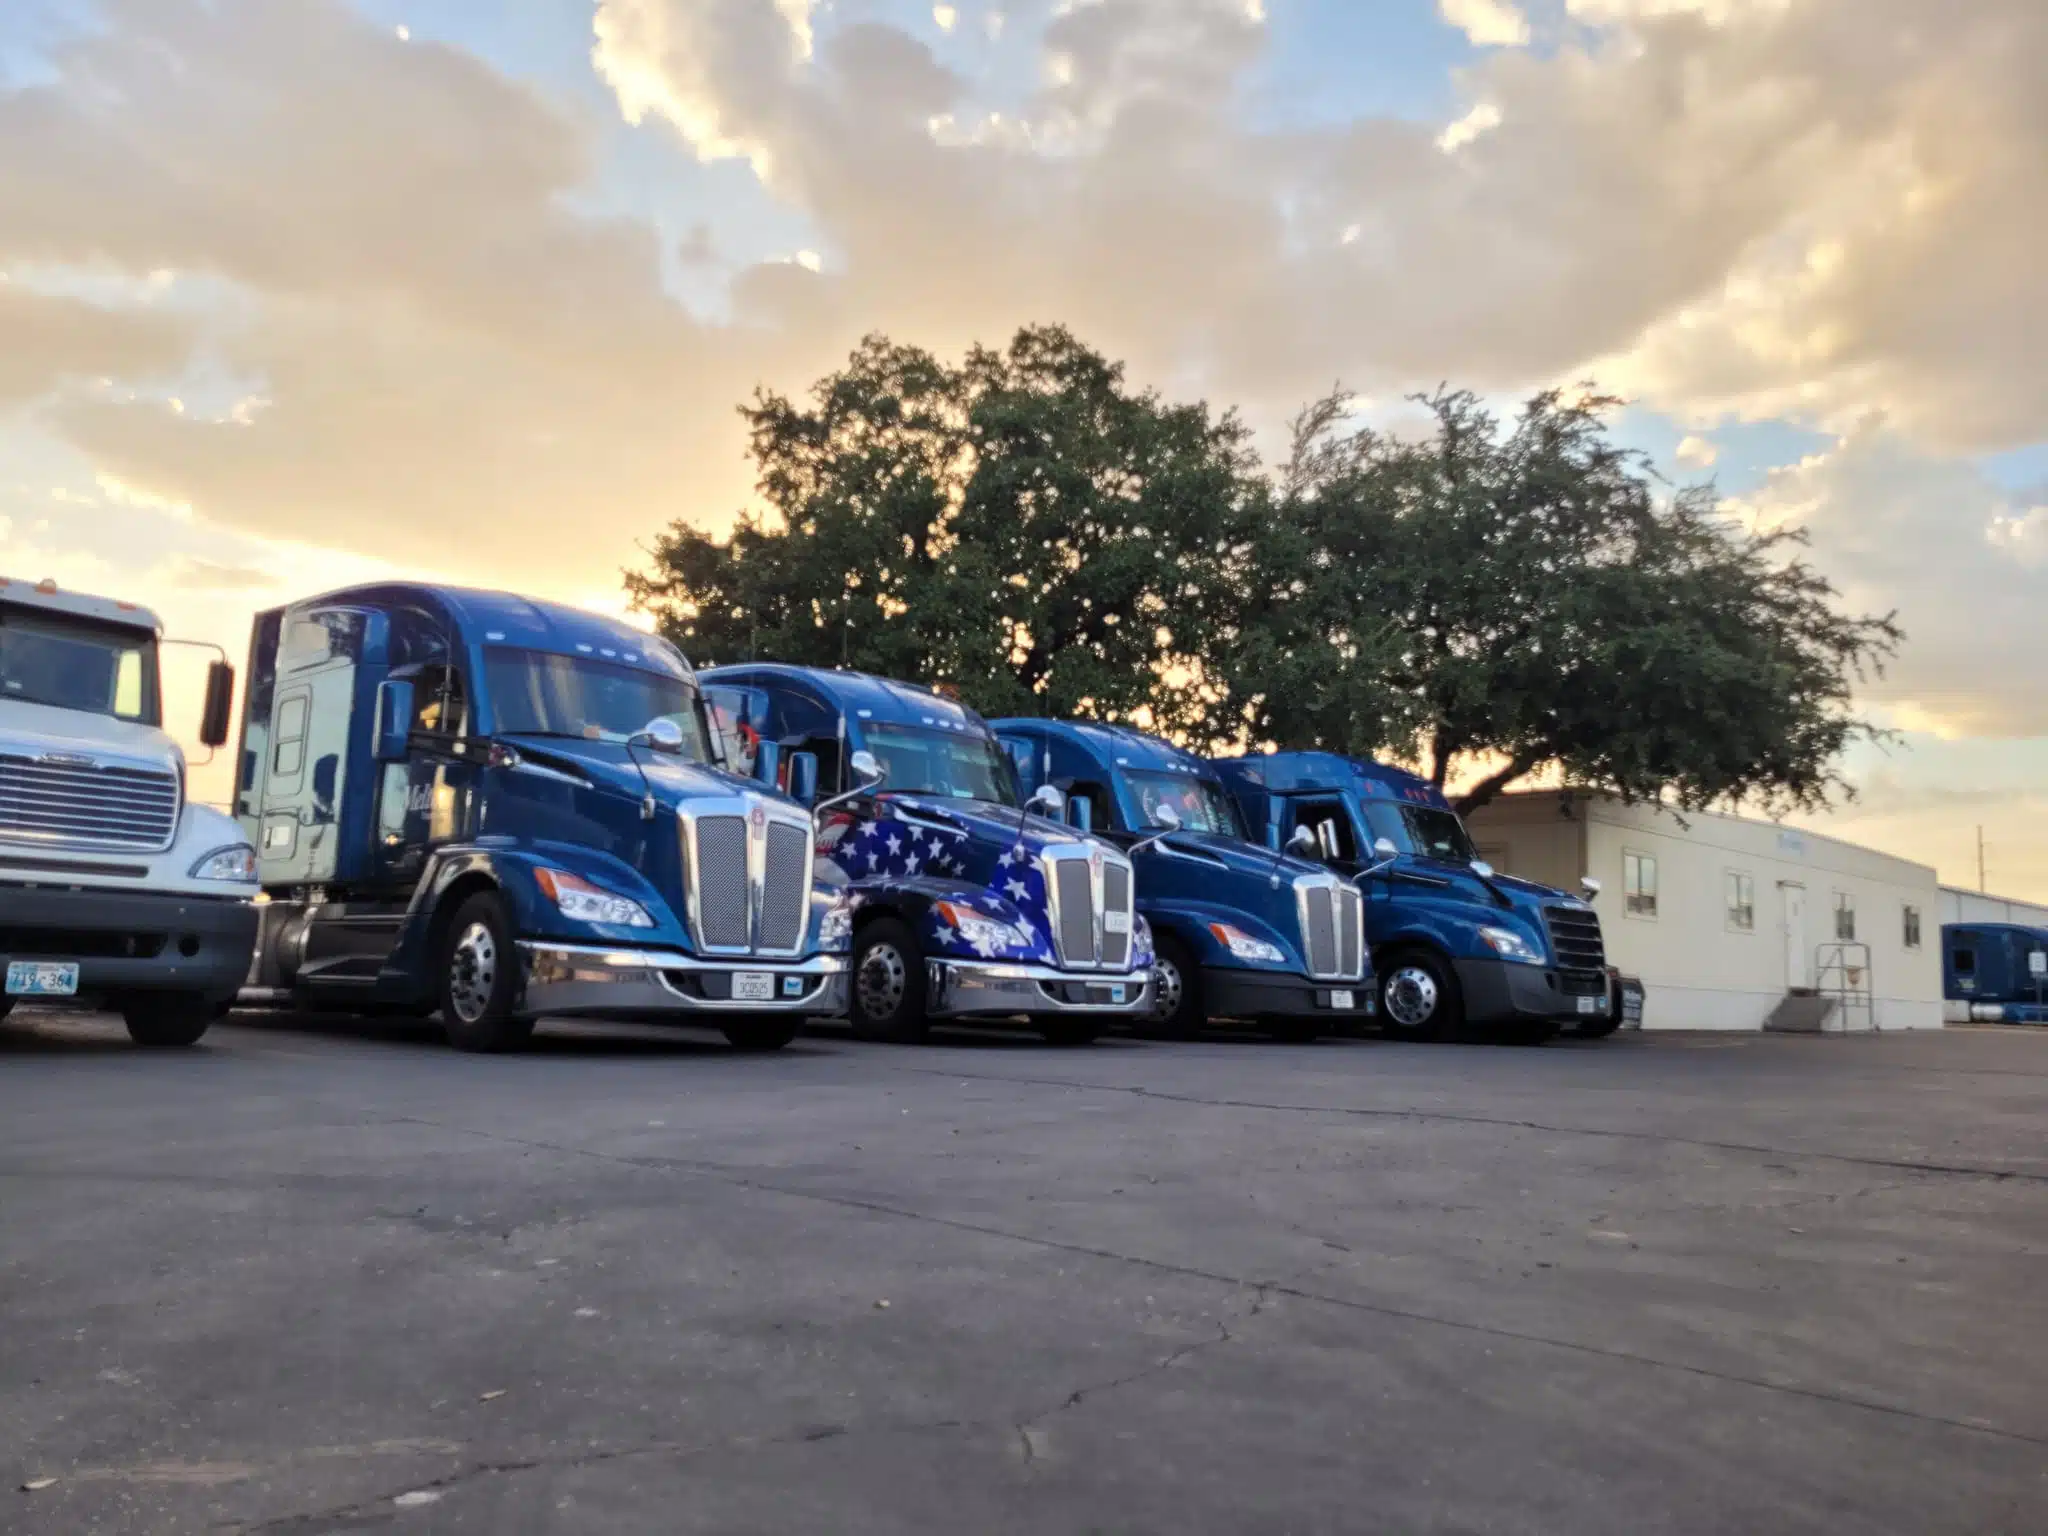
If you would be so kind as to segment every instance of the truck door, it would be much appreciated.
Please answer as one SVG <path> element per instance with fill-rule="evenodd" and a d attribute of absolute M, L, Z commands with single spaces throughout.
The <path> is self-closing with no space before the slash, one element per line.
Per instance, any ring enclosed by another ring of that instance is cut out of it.
<path fill-rule="evenodd" d="M 340 805 L 346 775 L 363 616 L 345 609 L 296 616 L 286 624 L 280 647 L 274 693 L 261 764 L 259 876 L 265 886 L 318 884 L 334 877 L 338 845 Z"/>
<path fill-rule="evenodd" d="M 397 669 L 392 678 L 413 683 L 414 706 L 405 761 L 383 763 L 378 788 L 374 861 L 381 882 L 396 894 L 410 891 L 418 881 L 434 848 L 467 836 L 477 768 L 470 730 L 470 694 L 459 665 L 439 662 Z"/>
<path fill-rule="evenodd" d="M 1297 828 L 1307 828 L 1317 840 L 1318 857 L 1335 872 L 1348 878 L 1357 874 L 1363 866 L 1358 835 L 1348 805 L 1341 796 L 1292 798 L 1288 802 L 1288 818 L 1283 824 L 1283 841 Z"/>

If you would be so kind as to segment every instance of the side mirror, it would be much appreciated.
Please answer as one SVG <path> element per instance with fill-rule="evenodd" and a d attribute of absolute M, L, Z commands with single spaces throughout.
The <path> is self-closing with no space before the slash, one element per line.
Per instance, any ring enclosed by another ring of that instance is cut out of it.
<path fill-rule="evenodd" d="M 1314 859 L 1320 854 L 1320 847 L 1315 833 L 1307 826 L 1297 826 L 1285 842 L 1285 851 L 1299 858 Z"/>
<path fill-rule="evenodd" d="M 662 715 L 650 721 L 640 734 L 654 751 L 674 756 L 682 751 L 685 741 L 684 732 L 674 719 Z"/>
<path fill-rule="evenodd" d="M 1068 802 L 1066 820 L 1076 829 L 1085 832 L 1091 832 L 1093 820 L 1093 803 L 1087 796 L 1076 796 Z"/>
<path fill-rule="evenodd" d="M 1373 845 L 1373 853 L 1377 859 L 1391 861 L 1399 857 L 1399 849 L 1389 838 L 1379 837 Z"/>
<path fill-rule="evenodd" d="M 754 774 L 756 781 L 771 787 L 777 787 L 779 783 L 781 763 L 781 748 L 779 743 L 763 740 L 757 746 Z"/>
<path fill-rule="evenodd" d="M 816 799 L 819 775 L 819 760 L 814 752 L 795 752 L 789 759 L 788 794 L 804 806 L 810 806 Z"/>
<path fill-rule="evenodd" d="M 1597 897 L 1603 889 L 1603 884 L 1598 878 L 1587 876 L 1581 879 L 1580 884 L 1589 899 Z"/>
<path fill-rule="evenodd" d="M 1044 785 L 1032 793 L 1026 803 L 1026 811 L 1034 812 L 1053 820 L 1064 820 L 1067 812 L 1067 799 L 1059 789 L 1051 785 Z"/>
<path fill-rule="evenodd" d="M 373 729 L 372 758 L 380 762 L 401 762 L 407 758 L 410 727 L 414 714 L 414 684 L 405 680 L 388 680 L 378 685 Z"/>
<path fill-rule="evenodd" d="M 1183 826 L 1183 819 L 1175 808 L 1169 804 L 1160 804 L 1153 813 L 1155 823 L 1169 832 L 1178 832 Z"/>
<path fill-rule="evenodd" d="M 1183 821 L 1176 809 L 1169 804 L 1161 804 L 1151 812 L 1157 829 L 1131 846 L 1130 851 L 1133 855 L 1162 843 L 1164 839 L 1181 828 Z"/>
<path fill-rule="evenodd" d="M 226 743 L 230 730 L 235 674 L 233 667 L 224 661 L 215 660 L 208 665 L 200 732 L 200 741 L 210 748 L 219 748 Z"/>
<path fill-rule="evenodd" d="M 883 782 L 887 778 L 886 770 L 871 751 L 863 749 L 854 751 L 849 760 L 853 772 L 862 782 L 862 788 L 871 788 Z"/>
<path fill-rule="evenodd" d="M 1483 880 L 1489 880 L 1495 877 L 1496 871 L 1490 864 L 1483 860 L 1474 859 L 1469 866 L 1473 873 Z"/>

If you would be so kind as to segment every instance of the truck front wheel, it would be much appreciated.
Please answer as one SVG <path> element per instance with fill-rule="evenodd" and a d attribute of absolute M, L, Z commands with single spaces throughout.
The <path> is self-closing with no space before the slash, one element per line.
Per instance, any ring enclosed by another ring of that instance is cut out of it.
<path fill-rule="evenodd" d="M 517 960 L 510 919 L 503 898 L 494 891 L 481 891 L 463 900 L 447 930 L 442 947 L 440 995 L 444 1033 L 457 1050 L 493 1054 L 519 1048 L 530 1039 L 534 1021 L 516 1018 L 513 1011 L 517 988 Z"/>
<path fill-rule="evenodd" d="M 216 1013 L 216 1005 L 202 995 L 187 993 L 139 994 L 126 1000 L 121 1010 L 130 1037 L 137 1045 L 149 1048 L 174 1048 L 191 1046 L 203 1036 Z"/>
<path fill-rule="evenodd" d="M 778 1016 L 729 1020 L 720 1027 L 732 1049 L 745 1053 L 766 1053 L 780 1050 L 792 1042 L 801 1028 L 801 1020 L 796 1017 Z"/>
<path fill-rule="evenodd" d="M 1153 978 L 1155 995 L 1147 1012 L 1134 1021 L 1135 1032 L 1144 1038 L 1165 1040 L 1185 1040 L 1195 1038 L 1207 1022 L 1199 968 L 1185 946 L 1178 940 L 1162 932 L 1158 936 Z"/>
<path fill-rule="evenodd" d="M 1429 952 L 1414 950 L 1393 956 L 1380 977 L 1381 1018 L 1386 1032 L 1393 1037 L 1421 1041 L 1441 1040 L 1461 1023 L 1462 1001 L 1454 973 L 1448 965 Z"/>
<path fill-rule="evenodd" d="M 912 930 L 898 918 L 883 916 L 862 928 L 856 939 L 852 960 L 852 1002 L 850 1017 L 853 1034 L 863 1040 L 902 1044 L 922 1043 L 930 1032 L 925 1010 L 926 979 L 923 954 Z"/>

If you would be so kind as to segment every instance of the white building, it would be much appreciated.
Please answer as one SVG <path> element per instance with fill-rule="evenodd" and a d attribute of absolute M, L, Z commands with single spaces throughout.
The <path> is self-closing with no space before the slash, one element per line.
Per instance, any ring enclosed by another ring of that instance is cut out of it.
<path fill-rule="evenodd" d="M 1934 869 L 1819 834 L 1719 813 L 1684 813 L 1595 796 L 1545 791 L 1504 796 L 1467 819 L 1480 856 L 1504 872 L 1576 892 L 1584 875 L 1602 882 L 1597 905 L 1611 963 L 1645 983 L 1645 1028 L 1756 1030 L 1786 1004 L 1781 1022 L 1826 1011 L 1788 996 L 1850 991 L 1850 1002 L 1827 1015 L 1826 1029 L 1938 1028 L 1942 1021 L 1939 927 L 1945 910 Z"/>
<path fill-rule="evenodd" d="M 1938 908 L 1940 925 L 1963 922 L 2006 924 L 2048 928 L 2048 907 L 1994 896 L 1958 887 L 1942 886 Z"/>

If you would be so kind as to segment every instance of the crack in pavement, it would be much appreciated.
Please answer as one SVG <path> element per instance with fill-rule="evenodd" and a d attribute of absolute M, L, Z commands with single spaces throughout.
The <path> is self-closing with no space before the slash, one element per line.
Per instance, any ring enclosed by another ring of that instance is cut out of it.
<path fill-rule="evenodd" d="M 1286 1281 L 1265 1281 L 929 1213 L 876 1200 L 778 1185 L 725 1165 L 690 1159 L 633 1157 L 432 1121 L 416 1121 L 448 1132 L 600 1161 L 641 1171 L 691 1173 L 744 1190 L 850 1209 L 1240 1289 L 1257 1289 L 1350 1312 L 1564 1351 L 1610 1362 L 1647 1367 L 1695 1378 L 1839 1406 L 2029 1445 L 2048 1446 L 2048 1437 L 1820 1388 L 1750 1376 L 1628 1350 L 1307 1289 Z"/>
<path fill-rule="evenodd" d="M 1173 1093 L 1142 1086 L 1047 1078 L 942 1071 L 936 1068 L 896 1067 L 901 1072 L 962 1080 L 1026 1085 L 1118 1094 L 1196 1106 L 1316 1115 L 1438 1121 L 1538 1131 L 1558 1135 L 1646 1141 L 1761 1156 L 1830 1161 L 1866 1167 L 2005 1182 L 2048 1184 L 2048 1173 L 1864 1156 L 1807 1149 L 1785 1149 L 1753 1144 L 1624 1129 L 1559 1125 L 1541 1121 L 1444 1110 L 1296 1104 L 1215 1098 Z"/>

